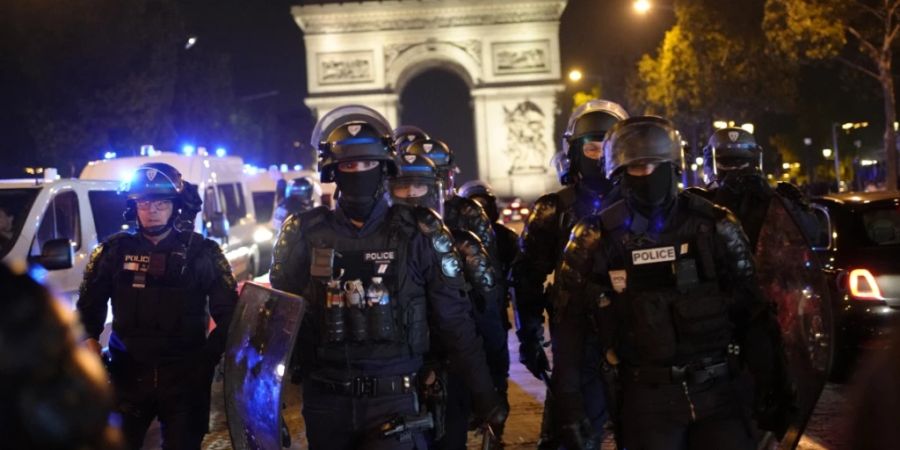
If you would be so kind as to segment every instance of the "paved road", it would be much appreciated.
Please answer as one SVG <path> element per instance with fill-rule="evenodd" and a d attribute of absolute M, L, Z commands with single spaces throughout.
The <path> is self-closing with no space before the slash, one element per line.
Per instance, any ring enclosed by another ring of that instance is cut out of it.
<path fill-rule="evenodd" d="M 507 425 L 505 438 L 508 450 L 534 449 L 538 438 L 542 406 L 545 393 L 542 383 L 531 376 L 518 361 L 517 348 L 518 344 L 514 333 L 510 333 L 511 370 L 510 391 L 511 412 Z M 849 412 L 846 407 L 849 386 L 829 385 L 818 405 L 806 434 L 798 448 L 802 450 L 841 450 L 851 448 L 845 436 L 841 435 L 839 425 Z M 221 380 L 214 384 L 214 402 L 211 417 L 211 432 L 204 441 L 204 450 L 231 449 L 225 422 L 224 405 Z M 306 449 L 306 443 L 302 433 L 303 425 L 300 413 L 301 392 L 297 386 L 289 385 L 284 395 L 288 406 L 285 412 L 285 418 L 290 428 L 295 441 L 290 449 Z M 148 435 L 145 449 L 159 448 L 159 438 L 158 427 L 154 427 Z M 480 439 L 470 435 L 469 448 L 479 448 Z M 612 442 L 607 442 L 603 450 L 614 450 Z"/>

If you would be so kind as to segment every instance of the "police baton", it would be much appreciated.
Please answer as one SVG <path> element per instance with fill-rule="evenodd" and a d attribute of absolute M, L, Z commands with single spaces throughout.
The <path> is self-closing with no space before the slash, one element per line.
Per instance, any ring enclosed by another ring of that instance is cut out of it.
<path fill-rule="evenodd" d="M 489 423 L 486 423 L 482 426 L 481 431 L 483 435 L 481 449 L 484 450 L 492 450 L 499 447 L 498 445 L 497 439 L 493 430 Z"/>

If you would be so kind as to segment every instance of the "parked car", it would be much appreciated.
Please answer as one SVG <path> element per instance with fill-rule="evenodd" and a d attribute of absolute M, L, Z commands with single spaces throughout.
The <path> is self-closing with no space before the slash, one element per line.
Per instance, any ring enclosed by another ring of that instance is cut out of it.
<path fill-rule="evenodd" d="M 885 348 L 900 316 L 900 192 L 883 192 L 835 194 L 814 198 L 813 206 L 821 226 L 819 235 L 812 240 L 813 247 L 819 255 L 828 279 L 833 303 L 836 332 L 833 376 L 837 381 L 847 377 L 862 350 Z"/>

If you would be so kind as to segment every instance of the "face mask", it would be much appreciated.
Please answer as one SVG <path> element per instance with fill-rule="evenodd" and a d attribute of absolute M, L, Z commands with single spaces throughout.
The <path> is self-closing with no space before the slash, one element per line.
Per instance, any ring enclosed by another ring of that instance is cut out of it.
<path fill-rule="evenodd" d="M 360 172 L 346 172 L 336 171 L 336 182 L 340 195 L 337 202 L 343 212 L 352 220 L 363 221 L 367 218 L 384 192 L 383 175 L 380 167 Z"/>
<path fill-rule="evenodd" d="M 675 197 L 675 179 L 671 164 L 665 163 L 659 165 L 650 175 L 642 176 L 633 176 L 625 173 L 623 179 L 623 187 L 628 198 L 635 207 L 644 214 L 649 215 L 655 210 L 663 206 Z"/>

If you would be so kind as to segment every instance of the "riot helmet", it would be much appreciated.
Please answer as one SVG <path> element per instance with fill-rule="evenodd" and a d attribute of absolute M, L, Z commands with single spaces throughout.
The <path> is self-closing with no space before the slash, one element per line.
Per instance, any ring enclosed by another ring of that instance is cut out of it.
<path fill-rule="evenodd" d="M 171 165 L 163 163 L 148 163 L 140 166 L 134 173 L 126 189 L 126 210 L 124 216 L 126 221 L 137 221 L 139 230 L 143 233 L 152 236 L 163 234 L 176 224 L 176 222 L 183 213 L 190 221 L 199 210 L 199 196 L 196 192 L 196 186 L 191 189 L 186 189 L 189 185 L 183 180 L 180 172 Z M 172 205 L 172 213 L 166 224 L 159 226 L 145 226 L 140 223 L 137 211 L 140 203 L 150 205 L 166 201 L 170 201 Z M 186 195 L 190 201 L 182 201 Z"/>
<path fill-rule="evenodd" d="M 654 116 L 639 116 L 623 120 L 612 127 L 604 146 L 607 176 L 621 186 L 623 196 L 642 213 L 649 216 L 656 210 L 672 202 L 677 192 L 677 175 L 681 168 L 683 157 L 680 134 L 669 120 Z"/>
<path fill-rule="evenodd" d="M 316 184 L 308 177 L 300 177 L 292 180 L 287 184 L 285 191 L 285 197 L 295 199 L 304 203 L 313 204 L 316 192 Z"/>
<path fill-rule="evenodd" d="M 762 147 L 758 145 L 753 135 L 742 128 L 729 127 L 716 130 L 710 138 L 707 145 L 703 149 L 704 171 L 707 182 L 722 181 L 728 174 L 735 173 L 747 174 L 752 173 L 760 173 L 762 169 Z"/>
<path fill-rule="evenodd" d="M 463 184 L 459 189 L 458 194 L 463 197 L 468 198 L 480 204 L 483 208 L 492 222 L 499 220 L 499 211 L 497 203 L 497 199 L 490 184 L 480 180 L 472 180 Z"/>
<path fill-rule="evenodd" d="M 416 140 L 425 139 L 429 139 L 429 135 L 425 131 L 418 127 L 411 125 L 402 125 L 393 130 L 392 137 L 396 151 L 401 154 L 404 153 L 406 147 Z"/>
<path fill-rule="evenodd" d="M 442 210 L 440 186 L 438 182 L 437 170 L 433 162 L 425 156 L 414 154 L 407 154 L 398 156 L 398 171 L 397 175 L 389 179 L 390 194 L 392 199 L 395 203 L 427 207 L 438 211 Z"/>
<path fill-rule="evenodd" d="M 431 160 L 434 164 L 437 170 L 438 181 L 441 183 L 442 190 L 446 196 L 452 196 L 454 189 L 454 176 L 459 171 L 454 161 L 453 152 L 445 142 L 435 139 L 421 139 L 414 142 L 405 148 L 405 154 L 412 154 L 424 156 Z"/>
<path fill-rule="evenodd" d="M 566 185 L 582 181 L 596 188 L 602 188 L 605 183 L 602 142 L 606 137 L 608 130 L 618 121 L 628 118 L 628 114 L 620 105 L 606 100 L 594 99 L 578 107 L 570 116 L 562 141 L 562 151 L 554 157 L 552 163 L 557 172 L 560 183 Z"/>
<path fill-rule="evenodd" d="M 387 176 L 395 175 L 397 170 L 388 122 L 377 112 L 368 107 L 356 105 L 348 105 L 331 111 L 320 119 L 313 132 L 312 138 L 314 142 L 318 141 L 320 178 L 322 182 L 337 182 L 338 206 L 351 220 L 364 221 L 378 202 L 384 197 L 384 181 Z M 339 166 L 353 166 L 352 170 L 339 170 Z"/>

